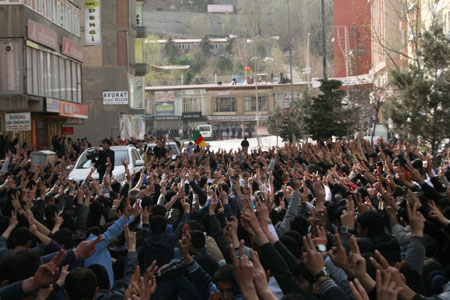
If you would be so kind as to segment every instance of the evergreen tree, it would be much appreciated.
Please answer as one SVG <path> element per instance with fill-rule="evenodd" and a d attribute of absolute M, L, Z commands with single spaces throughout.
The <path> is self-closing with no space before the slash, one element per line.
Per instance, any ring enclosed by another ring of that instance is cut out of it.
<path fill-rule="evenodd" d="M 408 70 L 403 72 L 393 71 L 393 85 L 400 89 L 392 101 L 387 107 L 388 116 L 392 119 L 397 128 L 410 137 L 415 138 L 419 138 L 430 144 L 434 156 L 443 140 L 450 137 L 450 71 L 449 67 L 450 63 L 450 40 L 443 31 L 441 26 L 433 25 L 429 30 L 424 32 L 420 41 L 421 48 L 417 52 L 417 56 L 414 65 L 410 65 Z"/>
<path fill-rule="evenodd" d="M 268 130 L 269 134 L 282 137 L 282 129 L 284 118 L 283 113 L 279 107 L 277 107 L 275 111 L 269 116 L 265 122 L 268 128 Z"/>
<path fill-rule="evenodd" d="M 355 122 L 355 118 L 351 117 L 351 111 L 346 108 L 342 101 L 346 94 L 344 90 L 340 89 L 342 85 L 342 81 L 332 80 L 321 80 L 321 84 L 320 89 L 322 93 L 317 96 L 311 98 L 311 102 L 308 108 L 307 115 L 305 119 L 307 132 L 308 132 L 314 140 L 325 140 L 335 136 L 340 137 L 352 135 L 352 131 Z"/>
<path fill-rule="evenodd" d="M 290 107 L 283 113 L 280 108 L 277 108 L 273 114 L 267 119 L 266 123 L 270 134 L 280 136 L 284 141 L 288 141 L 291 143 L 295 142 L 300 139 L 304 136 L 304 131 L 305 109 L 308 105 L 309 101 L 308 95 L 305 93 L 301 99 L 294 99 L 292 102 Z"/>
<path fill-rule="evenodd" d="M 204 55 L 209 57 L 210 53 L 210 51 L 212 48 L 212 46 L 209 39 L 207 35 L 205 35 L 201 41 L 200 44 L 200 48 L 202 51 L 202 52 Z"/>
<path fill-rule="evenodd" d="M 169 38 L 164 46 L 164 53 L 167 59 L 169 64 L 176 64 L 178 56 L 178 49 L 173 40 L 171 39 L 173 38 Z"/>

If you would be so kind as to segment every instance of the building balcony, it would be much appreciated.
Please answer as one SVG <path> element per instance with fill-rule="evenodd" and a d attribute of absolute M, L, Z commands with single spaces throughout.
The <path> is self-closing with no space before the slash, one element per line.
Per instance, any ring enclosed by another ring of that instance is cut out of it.
<path fill-rule="evenodd" d="M 131 66 L 133 67 L 135 71 L 134 75 L 137 76 L 145 76 L 149 71 L 149 65 L 145 63 L 136 63 Z"/>
<path fill-rule="evenodd" d="M 147 27 L 143 26 L 134 26 L 133 29 L 135 30 L 136 34 L 136 39 L 142 39 L 146 38 L 147 34 Z"/>

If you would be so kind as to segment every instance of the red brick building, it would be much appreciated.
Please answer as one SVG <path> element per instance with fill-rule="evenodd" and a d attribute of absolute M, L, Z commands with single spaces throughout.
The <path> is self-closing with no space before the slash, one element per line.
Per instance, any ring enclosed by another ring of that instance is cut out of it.
<path fill-rule="evenodd" d="M 342 77 L 359 75 L 364 74 L 368 74 L 371 67 L 371 18 L 370 3 L 366 0 L 334 0 L 334 77 Z"/>

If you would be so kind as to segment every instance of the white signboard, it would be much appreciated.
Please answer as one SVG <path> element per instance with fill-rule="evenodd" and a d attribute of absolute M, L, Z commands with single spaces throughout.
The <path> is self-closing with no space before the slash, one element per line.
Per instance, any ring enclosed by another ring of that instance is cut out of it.
<path fill-rule="evenodd" d="M 85 45 L 101 45 L 101 9 L 100 0 L 85 0 L 85 12 L 84 16 L 85 22 Z"/>
<path fill-rule="evenodd" d="M 128 91 L 104 91 L 103 94 L 103 104 L 106 105 L 127 105 L 128 103 Z"/>
<path fill-rule="evenodd" d="M 21 131 L 30 131 L 31 129 L 31 114 L 29 113 L 6 113 L 5 116 L 5 126 L 6 132 Z"/>
<path fill-rule="evenodd" d="M 210 13 L 233 13 L 234 7 L 232 4 L 209 4 L 207 8 L 209 14 Z"/>

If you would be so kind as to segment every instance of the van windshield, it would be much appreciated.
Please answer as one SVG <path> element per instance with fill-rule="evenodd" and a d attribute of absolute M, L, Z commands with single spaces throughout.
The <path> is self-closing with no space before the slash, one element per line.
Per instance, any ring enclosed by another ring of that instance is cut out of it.
<path fill-rule="evenodd" d="M 200 131 L 211 131 L 211 127 L 209 126 L 199 126 L 198 129 Z"/>

